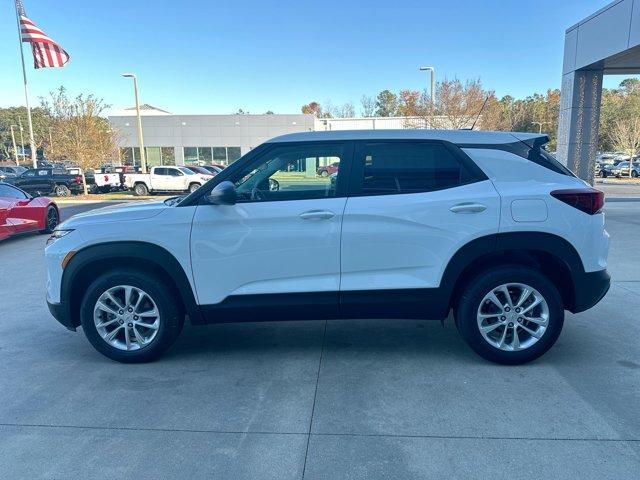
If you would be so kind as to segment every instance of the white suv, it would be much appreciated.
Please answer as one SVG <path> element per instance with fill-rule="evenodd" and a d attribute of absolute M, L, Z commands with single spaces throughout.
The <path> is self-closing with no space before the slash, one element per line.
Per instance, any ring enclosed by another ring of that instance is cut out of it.
<path fill-rule="evenodd" d="M 78 215 L 58 226 L 46 247 L 47 299 L 52 314 L 70 330 L 81 325 L 92 346 L 108 357 L 123 362 L 147 361 L 157 357 L 175 341 L 187 316 L 192 324 L 250 321 L 355 318 L 408 318 L 444 320 L 452 309 L 457 327 L 468 344 L 482 357 L 499 363 L 519 364 L 539 357 L 553 345 L 562 330 L 564 311 L 581 312 L 595 305 L 606 293 L 611 282 L 606 270 L 609 238 L 604 228 L 603 193 L 588 186 L 544 151 L 547 136 L 521 133 L 421 130 L 304 132 L 277 137 L 252 150 L 191 195 L 161 201 L 106 208 Z M 316 174 L 322 166 L 339 163 L 338 173 L 327 177 Z M 280 188 L 270 188 L 275 179 Z"/>

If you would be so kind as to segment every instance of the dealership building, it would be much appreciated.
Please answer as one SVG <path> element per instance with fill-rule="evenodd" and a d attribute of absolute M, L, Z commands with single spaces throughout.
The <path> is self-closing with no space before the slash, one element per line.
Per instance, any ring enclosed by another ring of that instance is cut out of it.
<path fill-rule="evenodd" d="M 414 119 L 407 117 L 377 117 L 355 118 L 317 119 L 314 115 L 308 114 L 175 115 L 150 105 L 141 105 L 142 125 L 147 165 L 179 165 L 195 163 L 204 164 L 220 164 L 227 165 L 270 138 L 289 133 L 323 130 L 370 129 L 397 129 L 420 126 L 421 119 Z M 136 108 L 128 108 L 108 117 L 111 126 L 117 133 L 122 163 L 129 165 L 140 165 L 140 159 L 137 132 Z"/>

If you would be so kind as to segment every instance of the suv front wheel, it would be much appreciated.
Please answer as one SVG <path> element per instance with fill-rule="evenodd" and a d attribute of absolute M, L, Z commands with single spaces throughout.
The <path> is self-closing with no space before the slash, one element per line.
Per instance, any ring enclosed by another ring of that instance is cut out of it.
<path fill-rule="evenodd" d="M 87 290 L 81 304 L 81 321 L 84 332 L 90 342 L 99 352 L 116 361 L 127 363 L 137 363 L 155 360 L 174 343 L 182 329 L 184 321 L 184 315 L 178 305 L 173 292 L 156 279 L 142 271 L 124 269 L 106 273 L 94 281 Z"/>
<path fill-rule="evenodd" d="M 486 271 L 469 282 L 455 309 L 456 324 L 462 336 L 472 349 L 485 359 L 502 364 L 522 364 L 533 360 L 544 354 L 557 340 L 562 329 L 564 318 L 563 302 L 556 287 L 548 278 L 537 271 L 527 267 L 517 266 L 505 266 Z"/>

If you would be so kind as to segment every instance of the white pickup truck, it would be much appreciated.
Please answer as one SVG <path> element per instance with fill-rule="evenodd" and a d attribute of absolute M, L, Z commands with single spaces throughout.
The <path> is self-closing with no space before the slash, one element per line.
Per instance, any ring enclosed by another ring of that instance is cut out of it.
<path fill-rule="evenodd" d="M 126 174 L 124 182 L 126 188 L 133 191 L 136 196 L 144 196 L 156 192 L 193 192 L 210 179 L 214 175 L 206 175 L 195 172 L 186 167 L 178 166 L 154 166 L 149 174 Z"/>

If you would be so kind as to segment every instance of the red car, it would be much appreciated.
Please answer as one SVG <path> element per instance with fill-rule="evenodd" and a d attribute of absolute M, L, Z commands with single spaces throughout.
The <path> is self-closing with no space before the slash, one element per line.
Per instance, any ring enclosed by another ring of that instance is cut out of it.
<path fill-rule="evenodd" d="M 41 233 L 51 233 L 59 222 L 59 211 L 57 206 L 51 199 L 44 197 L 34 198 L 18 188 L 8 184 L 0 182 L 0 241 L 16 234 L 37 231 Z"/>
<path fill-rule="evenodd" d="M 335 162 L 331 164 L 326 166 L 322 166 L 317 169 L 317 175 L 324 177 L 328 177 L 330 175 L 339 171 L 339 162 Z"/>

